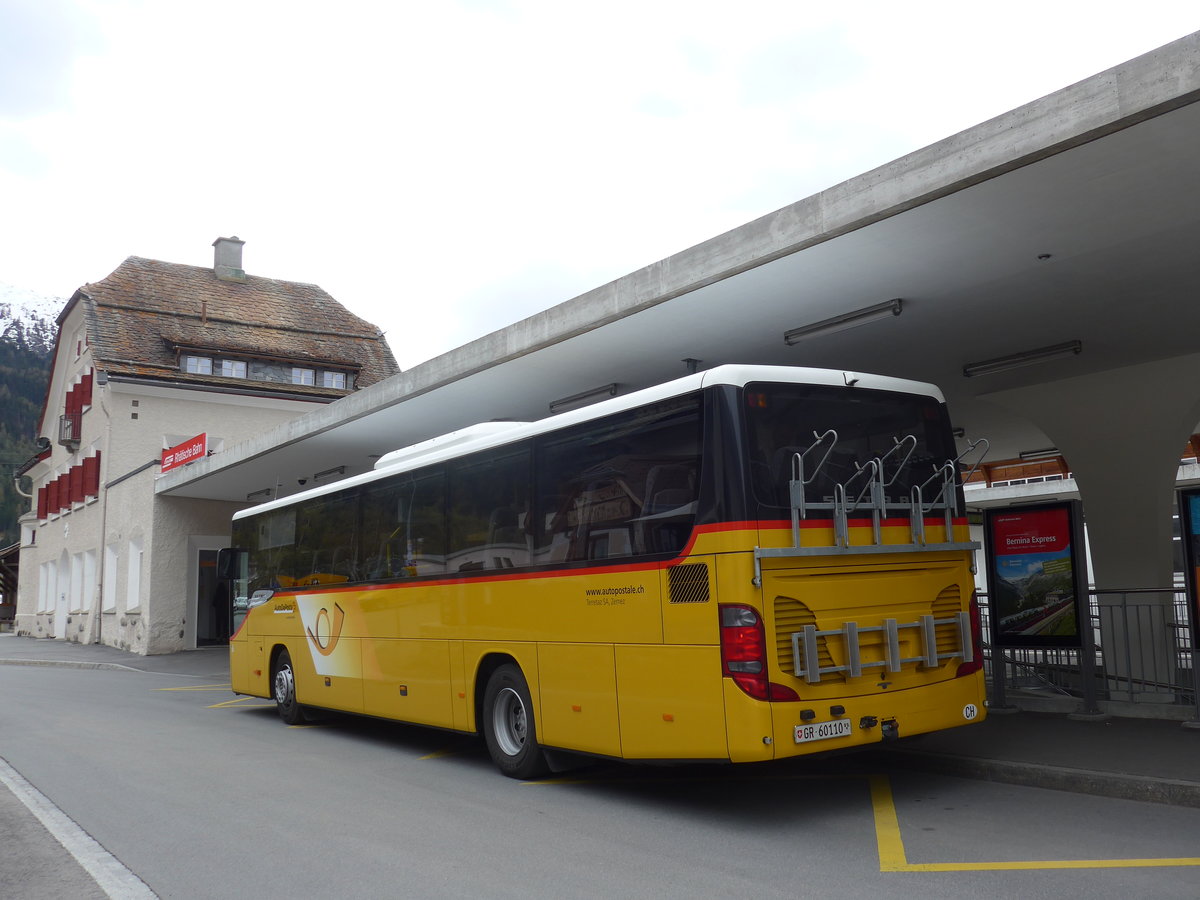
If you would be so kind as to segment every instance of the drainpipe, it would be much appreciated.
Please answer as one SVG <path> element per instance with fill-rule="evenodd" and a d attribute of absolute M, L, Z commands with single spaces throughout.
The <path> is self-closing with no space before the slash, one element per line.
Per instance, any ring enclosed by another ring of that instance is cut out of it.
<path fill-rule="evenodd" d="M 103 645 L 103 613 L 105 574 L 107 559 L 107 485 L 100 483 L 102 493 L 100 499 L 102 506 L 101 544 L 99 548 L 98 581 L 94 613 L 97 624 L 96 644 Z M 105 391 L 97 390 L 98 404 L 102 412 L 106 426 L 111 424 L 111 416 L 105 401 Z M 93 376 L 96 382 L 95 387 L 99 388 L 107 386 L 108 381 L 107 372 L 93 367 Z M 111 461 L 110 446 L 106 444 L 104 454 Z M 105 427 L 105 435 L 111 435 L 111 428 Z"/>

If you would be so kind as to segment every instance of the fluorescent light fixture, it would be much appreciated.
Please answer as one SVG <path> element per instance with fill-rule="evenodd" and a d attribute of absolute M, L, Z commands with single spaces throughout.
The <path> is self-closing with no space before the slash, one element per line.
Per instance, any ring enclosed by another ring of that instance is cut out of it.
<path fill-rule="evenodd" d="M 1019 458 L 1023 460 L 1033 460 L 1055 458 L 1061 456 L 1061 452 L 1055 446 L 1041 449 L 1024 451 L 1019 452 Z"/>
<path fill-rule="evenodd" d="M 324 477 L 332 475 L 343 475 L 345 472 L 345 465 L 341 465 L 313 474 L 313 480 L 316 481 Z"/>
<path fill-rule="evenodd" d="M 271 496 L 273 489 L 271 488 L 265 488 L 247 494 L 246 497 L 247 501 L 255 500 L 260 498 L 265 499 Z"/>
<path fill-rule="evenodd" d="M 899 316 L 903 308 L 903 299 L 897 298 L 889 301 L 839 315 L 784 332 L 784 340 L 787 345 L 793 345 L 805 338 L 817 335 L 828 335 L 882 319 Z"/>
<path fill-rule="evenodd" d="M 549 409 L 551 413 L 561 412 L 616 395 L 619 386 L 618 383 L 611 383 L 549 402 Z"/>
<path fill-rule="evenodd" d="M 1080 354 L 1082 349 L 1082 341 L 1074 340 L 1063 343 L 1052 345 L 1005 356 L 964 365 L 962 370 L 965 377 L 973 377 L 990 374 Z"/>

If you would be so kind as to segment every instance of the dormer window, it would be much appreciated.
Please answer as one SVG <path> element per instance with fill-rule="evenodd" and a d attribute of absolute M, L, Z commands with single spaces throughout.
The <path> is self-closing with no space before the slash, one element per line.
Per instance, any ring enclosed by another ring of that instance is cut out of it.
<path fill-rule="evenodd" d="M 242 360 L 221 359 L 219 362 L 220 369 L 219 374 L 224 377 L 239 378 L 243 379 L 247 377 L 247 363 Z"/>
<path fill-rule="evenodd" d="M 315 384 L 315 369 L 294 367 L 291 370 L 292 383 L 296 385 L 306 385 L 311 386 Z"/>
<path fill-rule="evenodd" d="M 181 370 L 189 374 L 205 375 L 209 375 L 213 374 L 213 359 L 210 357 L 191 355 L 183 355 L 181 358 Z"/>
<path fill-rule="evenodd" d="M 320 374 L 321 378 L 320 383 L 322 387 L 345 390 L 346 386 L 346 373 L 335 371 L 322 371 Z"/>

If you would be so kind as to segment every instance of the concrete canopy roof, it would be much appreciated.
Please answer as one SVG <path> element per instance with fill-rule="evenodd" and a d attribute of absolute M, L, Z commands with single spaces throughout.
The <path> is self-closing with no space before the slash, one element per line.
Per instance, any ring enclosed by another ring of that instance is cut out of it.
<path fill-rule="evenodd" d="M 955 424 L 993 441 L 992 459 L 1046 446 L 1047 437 L 1034 426 L 985 401 L 989 393 L 1196 352 L 1200 321 L 1200 152 L 1200 37 L 1197 33 L 817 194 L 457 349 L 159 480 L 160 494 L 244 501 L 248 494 L 271 487 L 281 496 L 299 491 L 298 480 L 335 466 L 357 475 L 387 451 L 483 420 L 543 418 L 552 400 L 616 381 L 622 393 L 686 374 L 684 358 L 700 359 L 703 368 L 726 362 L 815 366 L 863 371 L 933 382 L 945 392 Z M 904 298 L 903 315 L 787 346 L 784 331 L 894 298 Z M 963 364 L 1074 340 L 1083 342 L 1080 355 L 985 377 L 964 378 Z"/>

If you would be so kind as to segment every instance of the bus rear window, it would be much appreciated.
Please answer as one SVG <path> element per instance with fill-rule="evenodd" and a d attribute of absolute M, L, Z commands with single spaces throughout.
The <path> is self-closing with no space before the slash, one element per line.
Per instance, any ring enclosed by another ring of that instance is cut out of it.
<path fill-rule="evenodd" d="M 756 498 L 762 505 L 789 508 L 788 486 L 796 453 L 804 454 L 805 480 L 812 479 L 805 491 L 806 503 L 831 504 L 837 483 L 845 484 L 851 503 L 870 478 L 869 461 L 887 456 L 901 441 L 903 445 L 883 462 L 888 504 L 908 504 L 913 486 L 923 484 L 947 461 L 956 455 L 943 406 L 933 397 L 893 392 L 817 385 L 755 383 L 746 386 L 743 395 L 751 480 Z"/>

